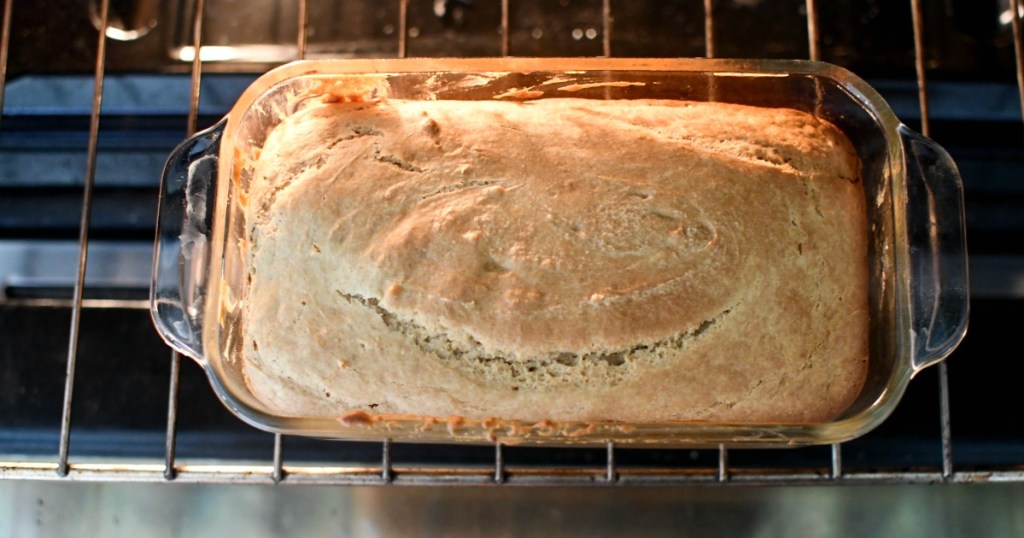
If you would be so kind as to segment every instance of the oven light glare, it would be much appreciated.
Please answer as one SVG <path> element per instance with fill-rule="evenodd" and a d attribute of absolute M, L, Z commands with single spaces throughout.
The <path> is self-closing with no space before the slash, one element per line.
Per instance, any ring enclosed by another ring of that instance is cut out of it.
<path fill-rule="evenodd" d="M 784 78 L 790 75 L 787 73 L 774 73 L 766 72 L 762 73 L 758 72 L 714 72 L 713 75 L 717 77 L 732 77 L 755 78 Z"/>
<path fill-rule="evenodd" d="M 201 46 L 200 51 L 200 60 L 204 62 L 266 62 L 277 63 L 297 59 L 297 47 L 293 45 L 267 45 L 245 44 L 233 46 Z M 195 51 L 193 46 L 181 46 L 173 56 L 184 62 L 194 61 Z"/>
<path fill-rule="evenodd" d="M 999 20 L 1000 24 L 1004 26 L 1012 24 L 1013 18 L 1012 7 L 1008 7 L 1000 13 Z M 1024 18 L 1024 3 L 1020 3 L 1018 7 L 1018 18 Z"/>
<path fill-rule="evenodd" d="M 200 48 L 200 61 L 229 61 L 239 59 L 239 54 L 235 47 L 225 46 L 204 46 Z M 179 51 L 179 59 L 186 62 L 190 62 L 194 60 L 195 56 L 195 48 L 192 46 L 184 46 Z"/>

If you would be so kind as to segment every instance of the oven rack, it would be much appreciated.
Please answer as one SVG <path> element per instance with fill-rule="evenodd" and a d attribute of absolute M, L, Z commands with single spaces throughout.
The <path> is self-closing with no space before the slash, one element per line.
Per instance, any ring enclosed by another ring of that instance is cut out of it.
<path fill-rule="evenodd" d="M 843 444 L 832 445 L 830 466 L 754 468 L 730 466 L 730 450 L 721 445 L 717 450 L 717 466 L 694 468 L 631 467 L 619 465 L 620 449 L 610 442 L 604 449 L 604 464 L 584 467 L 519 466 L 506 464 L 507 447 L 497 442 L 493 447 L 493 465 L 415 465 L 393 464 L 391 440 L 380 443 L 379 464 L 357 465 L 286 463 L 282 435 L 275 434 L 271 462 L 210 461 L 182 464 L 176 462 L 177 422 L 181 355 L 169 352 L 170 363 L 164 461 L 133 458 L 72 461 L 70 450 L 71 415 L 82 309 L 116 307 L 146 309 L 148 302 L 83 298 L 103 89 L 106 67 L 106 34 L 98 33 L 81 218 L 79 229 L 77 277 L 72 300 L 45 300 L 38 304 L 71 307 L 71 318 L 57 459 L 49 462 L 33 458 L 14 459 L 0 453 L 0 478 L 17 479 L 89 481 L 311 484 L 479 484 L 581 484 L 604 485 L 647 484 L 878 484 L 1024 482 L 1024 463 L 996 466 L 981 471 L 958 468 L 953 458 L 947 364 L 938 365 L 939 437 L 933 441 L 941 446 L 941 465 L 909 469 L 900 468 L 865 471 L 843 469 Z M 917 89 L 923 135 L 930 134 L 924 34 L 921 0 L 910 0 Z M 203 61 L 201 56 L 205 0 L 195 0 L 191 19 L 193 46 L 187 135 L 196 132 Z M 1022 49 L 1021 0 L 1010 0 L 1018 90 L 1024 111 L 1024 53 Z M 7 72 L 13 0 L 4 0 L 0 44 L 0 107 L 2 111 Z M 811 60 L 820 58 L 817 0 L 806 0 L 807 37 Z M 715 0 L 703 0 L 705 56 L 715 57 Z M 613 0 L 601 0 L 602 55 L 612 56 Z M 307 45 L 308 0 L 298 1 L 297 58 L 305 58 Z M 398 57 L 406 57 L 408 46 L 408 0 L 400 0 L 397 39 Z M 509 0 L 501 0 L 501 53 L 510 54 Z M 110 0 L 99 1 L 100 29 L 109 27 Z"/>

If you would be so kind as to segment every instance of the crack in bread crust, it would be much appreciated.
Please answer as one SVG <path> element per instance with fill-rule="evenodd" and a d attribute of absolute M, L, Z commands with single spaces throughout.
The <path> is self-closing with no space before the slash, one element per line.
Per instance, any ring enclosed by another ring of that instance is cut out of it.
<path fill-rule="evenodd" d="M 688 343 L 713 328 L 715 324 L 729 315 L 738 304 L 725 309 L 713 317 L 705 320 L 696 328 L 655 342 L 638 344 L 613 351 L 576 353 L 568 351 L 558 351 L 535 357 L 513 358 L 507 353 L 489 353 L 480 342 L 470 336 L 467 341 L 459 342 L 454 340 L 444 331 L 432 331 L 416 322 L 404 319 L 381 305 L 378 299 L 334 290 L 348 304 L 359 305 L 376 313 L 388 329 L 409 338 L 418 349 L 470 374 L 477 378 L 517 391 L 521 388 L 541 389 L 556 386 L 583 386 L 597 384 L 615 386 L 637 368 L 637 362 L 657 362 L 666 355 L 684 348 Z"/>

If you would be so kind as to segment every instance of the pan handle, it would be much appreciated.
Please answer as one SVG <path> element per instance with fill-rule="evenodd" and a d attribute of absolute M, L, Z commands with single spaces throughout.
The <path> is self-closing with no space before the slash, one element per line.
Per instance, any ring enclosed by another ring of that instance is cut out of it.
<path fill-rule="evenodd" d="M 160 189 L 154 254 L 153 275 L 150 293 L 150 310 L 156 328 L 168 345 L 183 354 L 203 362 L 202 326 L 205 307 L 210 251 L 209 246 L 215 201 L 218 160 L 221 138 L 227 120 L 223 120 L 212 127 L 196 134 L 179 145 L 172 151 L 164 167 Z"/>
<path fill-rule="evenodd" d="M 909 256 L 911 327 L 913 342 L 913 369 L 915 373 L 946 358 L 962 340 L 966 332 L 969 314 L 969 287 L 963 191 L 962 181 L 957 167 L 946 151 L 933 141 L 904 126 L 899 126 L 903 144 L 907 174 L 907 196 L 906 215 Z"/>

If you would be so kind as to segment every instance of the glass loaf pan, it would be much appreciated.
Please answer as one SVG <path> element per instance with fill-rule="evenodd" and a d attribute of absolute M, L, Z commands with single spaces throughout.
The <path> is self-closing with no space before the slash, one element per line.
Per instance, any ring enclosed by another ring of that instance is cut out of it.
<path fill-rule="evenodd" d="M 169 157 L 162 181 L 151 298 L 154 322 L 167 343 L 203 366 L 219 398 L 241 419 L 267 431 L 341 439 L 565 445 L 594 445 L 612 442 L 623 445 L 692 446 L 778 446 L 835 443 L 861 435 L 883 421 L 896 406 L 910 379 L 920 370 L 945 358 L 964 337 L 968 316 L 968 283 L 961 180 L 954 163 L 940 146 L 902 125 L 882 98 L 865 82 L 842 68 L 819 62 L 676 59 L 542 59 L 506 58 L 303 61 L 279 67 L 253 82 L 223 121 L 183 142 Z M 838 126 L 852 141 L 862 162 L 869 224 L 870 342 L 868 378 L 859 397 L 841 416 L 828 422 L 811 424 L 735 424 L 704 422 L 530 424 L 495 419 L 428 422 L 419 417 L 384 417 L 379 420 L 342 420 L 338 417 L 290 417 L 273 415 L 248 390 L 236 352 L 246 285 L 241 246 L 244 229 L 241 186 L 251 172 L 247 156 L 256 155 L 272 127 L 313 98 L 339 87 L 378 98 L 474 100 L 512 95 L 543 98 L 571 85 L 575 97 L 624 99 L 651 98 L 725 102 L 796 109 L 814 114 Z"/>

